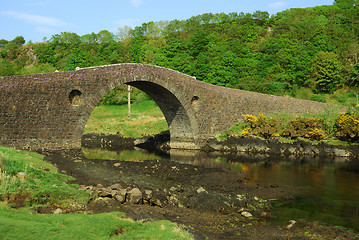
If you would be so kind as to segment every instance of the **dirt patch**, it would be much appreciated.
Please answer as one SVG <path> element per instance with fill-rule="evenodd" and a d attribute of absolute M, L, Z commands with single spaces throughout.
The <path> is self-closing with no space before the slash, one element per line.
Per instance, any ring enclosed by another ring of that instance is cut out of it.
<path fill-rule="evenodd" d="M 141 199 L 138 203 L 134 204 L 124 200 L 120 202 L 113 197 L 105 195 L 100 197 L 98 192 L 91 192 L 93 198 L 86 209 L 77 209 L 76 211 L 91 213 L 97 213 L 109 211 L 122 211 L 135 220 L 150 221 L 154 220 L 165 219 L 176 222 L 193 234 L 196 239 L 313 239 L 359 239 L 358 235 L 344 230 L 317 223 L 307 223 L 303 221 L 298 221 L 288 229 L 288 226 L 272 226 L 267 223 L 270 218 L 271 199 L 291 198 L 291 189 L 285 189 L 280 186 L 262 185 L 256 184 L 239 172 L 226 168 L 214 166 L 208 167 L 187 164 L 169 161 L 152 160 L 140 162 L 125 162 L 109 160 L 87 160 L 80 151 L 68 151 L 66 152 L 54 152 L 48 155 L 45 159 L 56 165 L 60 171 L 77 178 L 76 183 L 85 186 L 99 186 L 103 188 L 116 184 L 127 191 L 137 188 L 143 193 L 147 190 L 153 193 L 147 200 Z M 242 212 L 249 212 L 253 217 L 246 217 Z"/>

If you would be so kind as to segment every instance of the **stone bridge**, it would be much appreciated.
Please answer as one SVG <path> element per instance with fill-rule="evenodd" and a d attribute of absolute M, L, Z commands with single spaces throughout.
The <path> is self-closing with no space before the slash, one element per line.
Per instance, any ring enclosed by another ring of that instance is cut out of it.
<path fill-rule="evenodd" d="M 117 64 L 104 66 L 85 68 L 75 71 L 4 77 L 0 77 L 0 145 L 35 151 L 40 150 L 72 149 L 81 147 L 81 137 L 88 118 L 101 98 L 111 90 L 122 84 L 128 84 L 145 92 L 156 102 L 164 114 L 170 130 L 170 144 L 172 148 L 196 149 L 205 145 L 207 139 L 228 129 L 243 120 L 242 114 L 255 114 L 259 113 L 270 114 L 276 112 L 299 113 L 310 113 L 315 114 L 324 112 L 328 105 L 321 103 L 256 93 L 216 86 L 200 81 L 195 78 L 170 69 L 156 66 L 139 64 Z"/>

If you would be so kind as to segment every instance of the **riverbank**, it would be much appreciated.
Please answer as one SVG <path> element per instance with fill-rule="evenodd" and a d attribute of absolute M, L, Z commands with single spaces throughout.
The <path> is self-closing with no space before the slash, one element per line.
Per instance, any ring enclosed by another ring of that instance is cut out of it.
<path fill-rule="evenodd" d="M 57 168 L 48 162 L 43 161 L 44 156 L 36 153 L 17 150 L 0 146 L 0 239 L 107 239 L 112 238 L 119 239 L 123 238 L 130 239 L 191 239 L 190 235 L 176 224 L 166 221 L 136 222 L 126 217 L 124 213 L 113 211 L 106 213 L 105 209 L 97 214 L 90 214 L 88 204 L 92 197 L 76 184 L 69 182 L 75 179 L 67 175 L 59 173 Z M 85 213 L 83 214 L 70 214 L 72 213 Z"/>
<path fill-rule="evenodd" d="M 359 145 L 351 145 L 347 146 L 339 145 L 332 145 L 322 142 L 315 144 L 302 140 L 298 140 L 288 143 L 282 142 L 277 139 L 261 139 L 257 137 L 237 136 L 231 136 L 224 140 L 220 140 L 214 137 L 207 140 L 206 144 L 202 150 L 209 152 L 219 152 L 223 154 L 252 154 L 268 156 L 269 155 L 277 155 L 289 157 L 298 157 L 302 156 L 317 157 L 343 158 L 348 159 L 355 159 L 359 157 Z M 115 149 L 133 149 L 134 147 L 138 147 L 153 151 L 162 152 L 169 152 L 169 132 L 164 132 L 154 136 L 139 138 L 140 139 L 130 138 L 125 138 L 120 135 L 88 134 L 83 135 L 82 140 L 82 146 L 92 148 Z"/>
<path fill-rule="evenodd" d="M 52 200 L 51 204 L 43 204 L 32 209 L 19 207 L 20 211 L 9 208 L 16 205 L 14 201 L 5 207 L 1 206 L 1 232 L 8 232 L 11 236 L 15 230 L 22 231 L 19 238 L 31 228 L 34 221 L 39 222 L 36 226 L 36 232 L 49 234 L 49 238 L 53 237 L 53 232 L 46 232 L 50 228 L 64 234 L 59 236 L 70 236 L 74 229 L 68 225 L 68 221 L 95 222 L 97 214 L 110 213 L 106 215 L 98 215 L 101 222 L 106 221 L 105 231 L 97 233 L 105 238 L 118 232 L 122 237 L 143 235 L 140 225 L 149 229 L 148 224 L 158 227 L 151 228 L 157 233 L 148 233 L 144 239 L 159 239 L 157 231 L 167 229 L 177 234 L 176 239 L 180 239 L 180 228 L 187 230 L 197 239 L 285 239 L 289 238 L 312 239 L 359 239 L 358 235 L 350 231 L 330 225 L 290 218 L 284 223 L 275 226 L 270 224 L 272 216 L 271 211 L 273 203 L 285 199 L 292 199 L 294 189 L 276 185 L 264 184 L 259 184 L 253 179 L 247 177 L 241 172 L 235 171 L 221 164 L 202 162 L 187 160 L 174 161 L 162 160 L 152 160 L 128 161 L 87 159 L 80 150 L 47 152 L 44 162 L 37 166 L 42 173 L 53 172 L 55 168 L 50 163 L 56 166 L 63 179 L 72 179 L 69 186 L 77 189 L 70 205 L 56 203 Z M 86 225 L 81 224 L 81 229 L 75 230 L 82 236 L 91 239 L 96 233 L 86 230 Z M 76 192 L 88 195 L 87 203 L 77 204 Z M 64 187 L 64 183 L 55 185 L 48 189 L 62 192 Z M 54 199 L 51 192 L 41 192 L 50 199 Z M 134 223 L 125 223 L 128 218 L 139 221 Z M 38 158 L 31 153 L 30 163 Z M 14 216 L 11 225 L 11 232 L 9 224 L 10 215 Z M 162 222 L 156 221 L 168 220 L 178 225 L 172 225 L 168 221 Z M 23 158 L 28 153 L 21 151 Z M 122 216 L 118 211 L 127 214 Z M 134 228 L 131 224 L 138 226 Z"/>
<path fill-rule="evenodd" d="M 344 229 L 321 223 L 288 218 L 287 223 L 277 226 L 270 225 L 272 204 L 283 199 L 290 199 L 293 195 L 295 190 L 281 186 L 266 184 L 258 184 L 254 179 L 250 179 L 240 172 L 232 170 L 220 164 L 206 165 L 200 163 L 191 163 L 163 160 L 147 160 L 134 162 L 128 161 L 86 159 L 81 151 L 71 151 L 67 152 L 53 152 L 44 159 L 54 164 L 64 173 L 75 177 L 78 184 L 93 197 L 85 210 L 89 213 L 97 213 L 105 211 L 118 211 L 125 212 L 128 217 L 146 222 L 165 219 L 175 222 L 192 233 L 195 239 L 286 239 L 290 238 L 307 239 L 359 239 L 359 235 Z"/>
<path fill-rule="evenodd" d="M 298 157 L 302 156 L 317 157 L 328 157 L 333 158 L 337 157 L 342 158 L 351 159 L 359 157 L 359 145 L 351 145 L 347 146 L 339 145 L 332 145 L 322 142 L 315 144 L 302 140 L 297 140 L 287 143 L 282 142 L 277 139 L 262 139 L 255 137 L 236 136 L 238 137 L 230 137 L 224 140 L 219 140 L 215 138 L 211 138 L 207 140 L 206 150 L 211 151 L 217 151 L 225 153 L 253 154 L 274 155 L 279 155 L 289 157 Z"/>

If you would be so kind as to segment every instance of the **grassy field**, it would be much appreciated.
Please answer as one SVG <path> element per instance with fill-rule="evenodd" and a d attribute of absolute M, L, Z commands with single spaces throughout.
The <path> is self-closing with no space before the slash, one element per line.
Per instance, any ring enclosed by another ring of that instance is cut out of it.
<path fill-rule="evenodd" d="M 124 213 L 116 212 L 90 215 L 84 214 L 61 214 L 55 215 L 39 214 L 32 209 L 43 207 L 50 207 L 68 209 L 75 205 L 85 205 L 91 197 L 84 191 L 79 189 L 78 185 L 69 183 L 72 178 L 63 174 L 57 173 L 57 169 L 52 165 L 42 160 L 43 156 L 39 154 L 2 147 L 0 147 L 0 240 L 45 239 L 166 239 L 191 239 L 190 234 L 180 228 L 174 223 L 167 221 L 160 221 L 144 223 L 140 222 L 135 222 L 126 218 Z"/>
<path fill-rule="evenodd" d="M 67 239 L 94 239 L 99 240 L 104 239 L 152 239 L 154 240 L 161 239 L 165 240 L 170 239 L 191 239 L 190 235 L 175 224 L 168 221 L 160 221 L 144 223 L 139 222 L 135 222 L 129 219 L 126 219 L 123 213 L 115 212 L 92 215 L 78 214 L 60 214 L 54 215 L 38 214 L 26 208 L 17 210 L 12 209 L 2 203 L 0 206 L 0 239 L 5 240 L 21 240 L 56 239 L 60 240 Z M 118 235 L 114 233 L 118 232 Z"/>
<path fill-rule="evenodd" d="M 161 111 L 154 101 L 150 100 L 146 100 L 136 104 L 131 104 L 131 119 L 128 118 L 128 114 L 127 105 L 108 105 L 97 106 L 91 115 L 84 129 L 84 134 L 89 133 L 117 134 L 121 134 L 125 137 L 140 138 L 138 137 L 154 135 L 168 129 L 168 125 Z"/>

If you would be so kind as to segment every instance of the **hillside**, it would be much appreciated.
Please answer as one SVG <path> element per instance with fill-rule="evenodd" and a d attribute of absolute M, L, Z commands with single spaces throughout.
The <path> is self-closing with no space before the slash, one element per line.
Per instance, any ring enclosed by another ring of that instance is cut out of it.
<path fill-rule="evenodd" d="M 80 36 L 75 33 L 65 32 L 55 35 L 46 42 L 25 44 L 25 39 L 20 36 L 10 41 L 4 39 L 0 40 L 0 76 L 35 73 L 53 71 L 73 70 L 77 67 L 85 67 L 126 62 L 145 63 L 167 67 L 194 76 L 198 79 L 217 85 L 271 94 L 296 96 L 321 101 L 326 101 L 322 94 L 330 94 L 340 90 L 340 94 L 355 90 L 359 83 L 359 12 L 357 0 L 336 0 L 335 4 L 303 9 L 290 9 L 271 16 L 266 12 L 258 11 L 254 13 L 208 13 L 192 17 L 186 20 L 176 20 L 144 23 L 132 29 L 128 27 L 122 28 L 115 34 L 105 30 L 97 34 L 93 33 Z"/>

